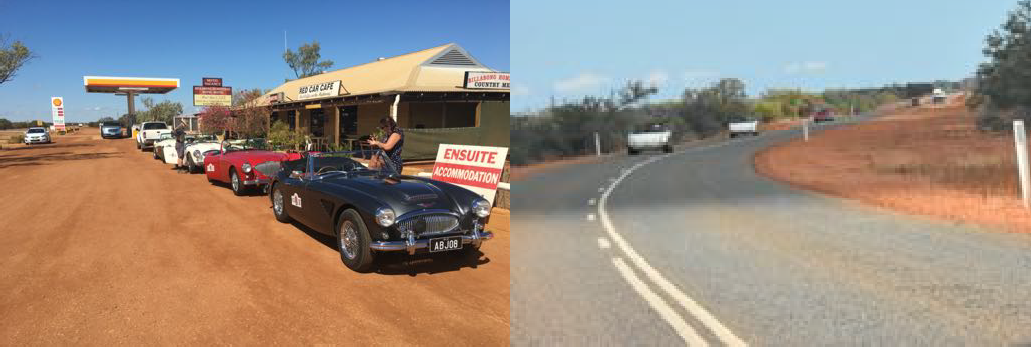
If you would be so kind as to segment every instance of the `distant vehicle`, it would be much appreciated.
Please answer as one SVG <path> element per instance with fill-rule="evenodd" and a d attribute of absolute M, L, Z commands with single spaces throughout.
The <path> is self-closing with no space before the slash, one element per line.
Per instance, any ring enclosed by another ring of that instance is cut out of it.
<path fill-rule="evenodd" d="M 102 138 L 106 139 L 109 138 L 119 138 L 123 137 L 121 124 L 117 122 L 103 122 L 100 126 L 100 131 Z"/>
<path fill-rule="evenodd" d="M 728 124 L 729 130 L 729 136 L 732 138 L 743 135 L 757 136 L 759 133 L 758 126 L 759 128 L 759 122 L 756 118 L 740 117 L 734 117 L 730 119 Z"/>
<path fill-rule="evenodd" d="M 364 272 L 371 270 L 376 255 L 388 252 L 471 254 L 478 256 L 481 243 L 493 238 L 493 234 L 483 229 L 492 207 L 490 202 L 473 192 L 455 185 L 426 178 L 398 174 L 382 151 L 351 151 L 353 152 L 309 153 L 297 159 L 282 162 L 281 167 L 273 176 L 270 198 L 275 219 L 284 223 L 295 220 L 322 234 L 335 237 L 342 262 L 353 271 Z"/>
<path fill-rule="evenodd" d="M 824 109 L 817 112 L 813 115 L 813 122 L 821 122 L 832 121 L 834 120 L 834 116 L 832 111 L 828 109 Z"/>
<path fill-rule="evenodd" d="M 275 173 L 269 170 L 264 171 L 257 169 L 267 162 L 279 162 L 285 160 L 300 158 L 297 153 L 286 153 L 269 151 L 267 143 L 264 139 L 249 139 L 241 141 L 223 141 L 218 151 L 210 151 L 204 154 L 203 166 L 208 180 L 229 183 L 235 195 L 240 196 L 247 194 L 252 188 L 264 188 L 269 182 L 270 176 Z"/>
<path fill-rule="evenodd" d="M 46 128 L 40 127 L 30 127 L 24 135 L 24 144 L 43 143 L 52 143 L 52 139 L 50 133 Z"/>
<path fill-rule="evenodd" d="M 139 130 L 136 135 L 136 144 L 138 149 L 144 150 L 147 148 L 151 148 L 155 142 L 156 142 L 161 138 L 161 134 L 171 134 L 171 129 L 163 122 L 146 122 L 139 125 Z"/>
<path fill-rule="evenodd" d="M 661 123 L 649 123 L 637 128 L 628 135 L 627 150 L 629 155 L 633 155 L 638 153 L 643 150 L 661 150 L 666 153 L 673 153 L 672 135 L 672 131 L 668 125 Z"/>

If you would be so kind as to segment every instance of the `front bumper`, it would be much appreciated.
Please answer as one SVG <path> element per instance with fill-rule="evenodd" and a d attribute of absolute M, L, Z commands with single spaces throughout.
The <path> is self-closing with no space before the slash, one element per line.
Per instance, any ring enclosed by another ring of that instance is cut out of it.
<path fill-rule="evenodd" d="M 373 241 L 370 246 L 371 250 L 382 251 L 406 251 L 410 254 L 415 254 L 416 251 L 428 248 L 429 238 L 425 239 L 415 239 L 413 235 L 409 235 L 408 239 L 404 241 Z M 461 235 L 463 247 L 470 244 L 475 247 L 479 247 L 483 241 L 489 240 L 493 238 L 493 233 L 486 231 L 480 230 L 476 226 L 471 234 Z M 432 237 L 432 238 L 443 237 L 449 237 L 446 235 Z"/>
<path fill-rule="evenodd" d="M 269 179 L 265 178 L 254 178 L 256 179 L 246 180 L 241 181 L 244 185 L 253 186 L 257 186 L 266 185 L 269 183 Z"/>
<path fill-rule="evenodd" d="M 33 143 L 46 143 L 50 142 L 50 141 L 49 137 L 35 137 L 33 138 L 25 138 L 25 142 L 26 144 Z"/>

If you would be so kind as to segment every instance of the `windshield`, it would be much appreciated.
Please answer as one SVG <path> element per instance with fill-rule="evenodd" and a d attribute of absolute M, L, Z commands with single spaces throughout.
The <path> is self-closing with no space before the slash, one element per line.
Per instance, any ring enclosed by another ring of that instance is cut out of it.
<path fill-rule="evenodd" d="M 315 174 L 325 174 L 331 172 L 342 172 L 362 174 L 396 174 L 396 171 L 391 161 L 380 150 L 367 150 L 363 151 L 332 152 L 314 153 L 309 154 L 309 160 L 311 160 L 313 169 Z"/>
<path fill-rule="evenodd" d="M 28 129 L 27 133 L 45 133 L 45 130 L 41 128 L 30 128 L 32 129 Z"/>
<path fill-rule="evenodd" d="M 189 142 L 207 142 L 216 141 L 216 140 L 215 136 L 211 135 L 187 135 L 186 137 L 186 141 Z"/>
<path fill-rule="evenodd" d="M 653 124 L 646 124 L 637 126 L 636 131 L 639 132 L 661 132 L 669 130 L 666 125 L 659 123 L 655 123 Z"/>
<path fill-rule="evenodd" d="M 101 124 L 104 127 L 120 127 L 120 123 L 114 122 L 105 122 Z"/>
<path fill-rule="evenodd" d="M 147 123 L 143 125 L 143 129 L 146 130 L 150 130 L 167 129 L 167 125 L 163 123 Z"/>
<path fill-rule="evenodd" d="M 223 147 L 226 152 L 245 150 L 267 150 L 268 148 L 267 142 L 261 138 L 255 139 L 231 140 L 223 141 Z"/>

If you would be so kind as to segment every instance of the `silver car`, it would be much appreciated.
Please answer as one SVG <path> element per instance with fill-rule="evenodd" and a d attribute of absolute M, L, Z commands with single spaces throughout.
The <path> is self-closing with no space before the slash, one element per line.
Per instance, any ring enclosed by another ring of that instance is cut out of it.
<path fill-rule="evenodd" d="M 24 136 L 24 144 L 41 143 L 52 143 L 52 139 L 49 133 L 46 128 L 40 127 L 32 127 L 27 130 Z"/>

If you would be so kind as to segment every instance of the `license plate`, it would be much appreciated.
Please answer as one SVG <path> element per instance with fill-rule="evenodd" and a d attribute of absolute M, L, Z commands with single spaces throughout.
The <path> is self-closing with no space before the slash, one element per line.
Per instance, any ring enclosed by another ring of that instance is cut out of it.
<path fill-rule="evenodd" d="M 462 240 L 460 236 L 454 237 L 447 237 L 430 239 L 428 249 L 429 247 L 429 252 L 436 252 L 457 250 L 462 248 Z"/>

